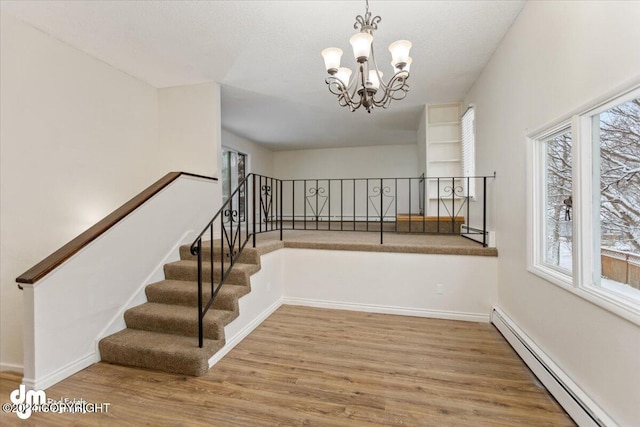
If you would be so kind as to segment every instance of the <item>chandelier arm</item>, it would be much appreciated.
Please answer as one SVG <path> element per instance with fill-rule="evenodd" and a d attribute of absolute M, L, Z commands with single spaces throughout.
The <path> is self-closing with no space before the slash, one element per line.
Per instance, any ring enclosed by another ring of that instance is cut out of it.
<path fill-rule="evenodd" d="M 400 100 L 404 98 L 409 90 L 409 86 L 407 82 L 409 73 L 405 71 L 400 71 L 390 80 L 388 93 L 390 98 L 394 100 Z"/>
<path fill-rule="evenodd" d="M 326 77 L 326 82 L 329 86 L 330 92 L 338 96 L 338 102 L 340 106 L 344 107 L 348 107 L 353 112 L 359 108 L 364 103 L 361 97 L 358 102 L 354 102 L 354 97 L 349 93 L 348 89 L 341 80 L 332 76 Z"/>
<path fill-rule="evenodd" d="M 366 80 L 365 75 L 364 64 L 361 64 L 360 67 L 361 89 L 362 87 L 361 94 L 359 90 L 358 92 L 360 93 L 361 103 L 367 104 L 368 102 L 369 95 L 366 89 Z"/>
<path fill-rule="evenodd" d="M 371 50 L 371 60 L 378 78 L 379 83 L 381 88 L 385 91 L 387 90 L 387 86 L 384 82 L 382 78 L 382 76 L 377 65 L 377 62 L 375 58 L 375 54 L 373 45 L 372 43 Z"/>
<path fill-rule="evenodd" d="M 352 81 L 353 88 L 352 89 L 351 96 L 354 100 L 360 86 L 357 82 L 362 79 L 362 75 L 363 71 L 362 65 L 360 65 L 360 66 L 356 68 L 356 74 L 353 80 Z"/>

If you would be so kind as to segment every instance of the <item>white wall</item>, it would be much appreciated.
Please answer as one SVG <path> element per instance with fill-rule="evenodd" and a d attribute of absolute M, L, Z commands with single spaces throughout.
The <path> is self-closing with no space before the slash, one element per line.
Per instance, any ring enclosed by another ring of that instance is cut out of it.
<path fill-rule="evenodd" d="M 222 128 L 222 145 L 248 155 L 249 163 L 249 167 L 248 172 L 273 177 L 274 166 L 274 155 L 272 151 L 257 143 L 237 135 Z"/>
<path fill-rule="evenodd" d="M 15 278 L 33 265 L 96 222 L 167 172 L 160 160 L 157 139 L 157 90 L 18 21 L 3 12 L 1 19 L 0 121 L 1 159 L 1 290 L 1 332 L 3 369 L 22 366 L 22 294 L 16 287 Z"/>
<path fill-rule="evenodd" d="M 372 312 L 473 321 L 488 321 L 491 307 L 497 300 L 496 257 L 368 252 L 296 249 L 282 248 L 284 268 L 285 303 Z"/>
<path fill-rule="evenodd" d="M 356 178 L 379 177 L 418 177 L 417 145 L 389 145 L 381 146 L 285 151 L 274 152 L 274 174 L 276 178 L 285 179 L 320 178 Z"/>
<path fill-rule="evenodd" d="M 1 286 L 0 357 L 1 369 L 21 370 L 23 361 L 22 328 L 23 295 L 16 286 L 15 278 L 105 216 L 171 170 L 180 170 L 216 176 L 220 139 L 220 113 L 219 88 L 217 84 L 198 85 L 184 88 L 157 89 L 120 71 L 37 30 L 2 12 L 0 30 L 0 93 L 0 151 L 1 245 L 0 250 Z"/>
<path fill-rule="evenodd" d="M 97 347 L 99 340 L 125 328 L 124 310 L 146 302 L 144 289 L 149 283 L 164 279 L 163 264 L 179 259 L 178 249 L 181 244 L 190 243 L 209 220 L 216 205 L 210 195 L 217 182 L 183 175 L 34 285 L 24 285 L 25 313 L 24 317 L 25 343 L 23 383 L 34 389 L 44 389 L 100 360 Z"/>
<path fill-rule="evenodd" d="M 526 226 L 526 134 L 569 113 L 626 82 L 640 81 L 640 2 L 528 2 L 468 95 L 464 104 L 476 103 L 478 173 L 497 170 L 494 192 L 496 201 L 496 228 L 500 237 L 498 266 L 499 306 L 598 404 L 621 426 L 637 425 L 640 415 L 640 327 L 527 272 L 526 259 L 527 244 L 524 231 Z"/>
<path fill-rule="evenodd" d="M 167 170 L 185 171 L 208 176 L 217 176 L 220 135 L 220 89 L 218 83 L 205 83 L 201 84 L 160 89 L 158 102 L 159 122 L 159 140 L 160 146 L 166 156 Z"/>

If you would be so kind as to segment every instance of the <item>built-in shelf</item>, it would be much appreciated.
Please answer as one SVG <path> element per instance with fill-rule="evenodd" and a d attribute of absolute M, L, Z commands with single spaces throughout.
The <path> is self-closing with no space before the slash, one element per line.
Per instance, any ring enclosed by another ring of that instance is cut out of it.
<path fill-rule="evenodd" d="M 433 141 L 429 142 L 429 145 L 444 144 L 454 144 L 461 143 L 461 140 L 457 139 L 455 140 L 449 140 L 437 141 Z"/>
<path fill-rule="evenodd" d="M 460 159 L 440 159 L 436 160 L 431 160 L 430 163 L 445 163 L 460 162 Z"/>
<path fill-rule="evenodd" d="M 427 119 L 426 164 L 427 176 L 441 177 L 438 186 L 436 178 L 428 180 L 425 210 L 428 215 L 435 215 L 438 205 L 448 207 L 448 208 L 457 207 L 464 202 L 465 197 L 459 197 L 458 193 L 446 197 L 446 188 L 462 186 L 462 180 L 450 178 L 460 176 L 461 168 L 462 137 L 461 132 L 461 107 L 459 103 L 451 103 L 447 104 L 427 105 Z M 438 202 L 438 188 L 442 199 Z"/>
<path fill-rule="evenodd" d="M 448 126 L 459 125 L 462 123 L 459 121 L 449 121 L 447 122 L 429 122 L 428 126 L 430 127 L 439 126 Z"/>

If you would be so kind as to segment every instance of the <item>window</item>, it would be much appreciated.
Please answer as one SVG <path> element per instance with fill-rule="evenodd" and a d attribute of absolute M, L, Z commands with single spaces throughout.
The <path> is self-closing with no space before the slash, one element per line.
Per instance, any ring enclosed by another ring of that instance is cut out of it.
<path fill-rule="evenodd" d="M 228 200 L 232 193 L 245 178 L 246 174 L 246 169 L 247 155 L 224 147 L 222 149 L 222 191 L 223 203 Z M 239 193 L 238 202 L 234 202 L 233 208 L 239 212 L 241 221 L 244 221 L 245 205 L 245 193 L 243 188 Z"/>
<path fill-rule="evenodd" d="M 543 260 L 548 265 L 570 274 L 572 270 L 572 222 L 571 218 L 572 198 L 571 134 L 570 129 L 564 129 L 555 135 L 545 138 L 542 142 L 545 160 L 544 175 L 545 184 L 544 193 L 544 210 L 545 217 L 543 234 L 545 241 Z"/>
<path fill-rule="evenodd" d="M 623 297 L 640 301 L 640 97 L 614 106 L 591 116 L 593 162 L 592 166 L 594 179 L 593 191 L 594 211 L 593 215 L 596 269 L 593 280 L 595 285 Z"/>
<path fill-rule="evenodd" d="M 462 176 L 469 177 L 475 176 L 475 110 L 473 106 L 470 106 L 462 117 Z M 468 181 L 467 195 L 472 198 L 475 197 L 475 180 L 472 179 Z"/>
<path fill-rule="evenodd" d="M 536 133 L 529 138 L 528 185 L 529 200 L 528 213 L 528 270 L 640 325 L 640 87 L 628 92 L 598 104 L 586 111 L 582 111 L 557 125 Z"/>
<path fill-rule="evenodd" d="M 565 122 L 536 136 L 530 146 L 534 184 L 532 190 L 533 194 L 532 225 L 532 241 L 530 269 L 548 279 L 566 285 L 571 284 L 573 268 L 573 179 L 572 154 L 573 144 L 570 123 Z"/>

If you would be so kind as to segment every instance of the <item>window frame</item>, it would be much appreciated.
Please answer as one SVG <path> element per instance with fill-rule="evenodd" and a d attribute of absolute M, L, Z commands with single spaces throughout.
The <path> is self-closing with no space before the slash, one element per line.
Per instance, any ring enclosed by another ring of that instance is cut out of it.
<path fill-rule="evenodd" d="M 572 158 L 575 145 L 571 121 L 565 120 L 541 132 L 527 138 L 528 156 L 529 197 L 528 234 L 528 270 L 562 287 L 573 287 L 573 271 L 575 271 L 575 255 L 573 259 L 572 272 L 552 266 L 545 262 L 546 242 L 545 232 L 546 226 L 546 141 L 554 136 L 562 134 L 568 131 L 572 133 Z M 575 245 L 575 222 L 573 222 L 573 233 Z M 574 169 L 572 164 L 572 180 L 575 181 Z"/>
<path fill-rule="evenodd" d="M 594 165 L 593 117 L 618 105 L 640 96 L 640 84 L 624 90 L 619 90 L 608 96 L 596 100 L 553 123 L 528 134 L 526 138 L 527 144 L 527 270 L 532 273 L 580 297 L 640 326 L 640 299 L 633 299 L 604 288 L 599 284 L 593 275 L 601 273 L 600 263 L 599 230 L 600 219 L 594 217 L 596 211 L 593 206 L 599 206 L 599 191 L 594 191 L 594 184 L 599 186 L 600 176 Z M 572 137 L 572 189 L 573 205 L 572 210 L 573 250 L 572 275 L 552 267 L 545 263 L 543 253 L 546 243 L 544 232 L 545 206 L 545 162 L 544 141 L 564 129 L 570 129 Z"/>

